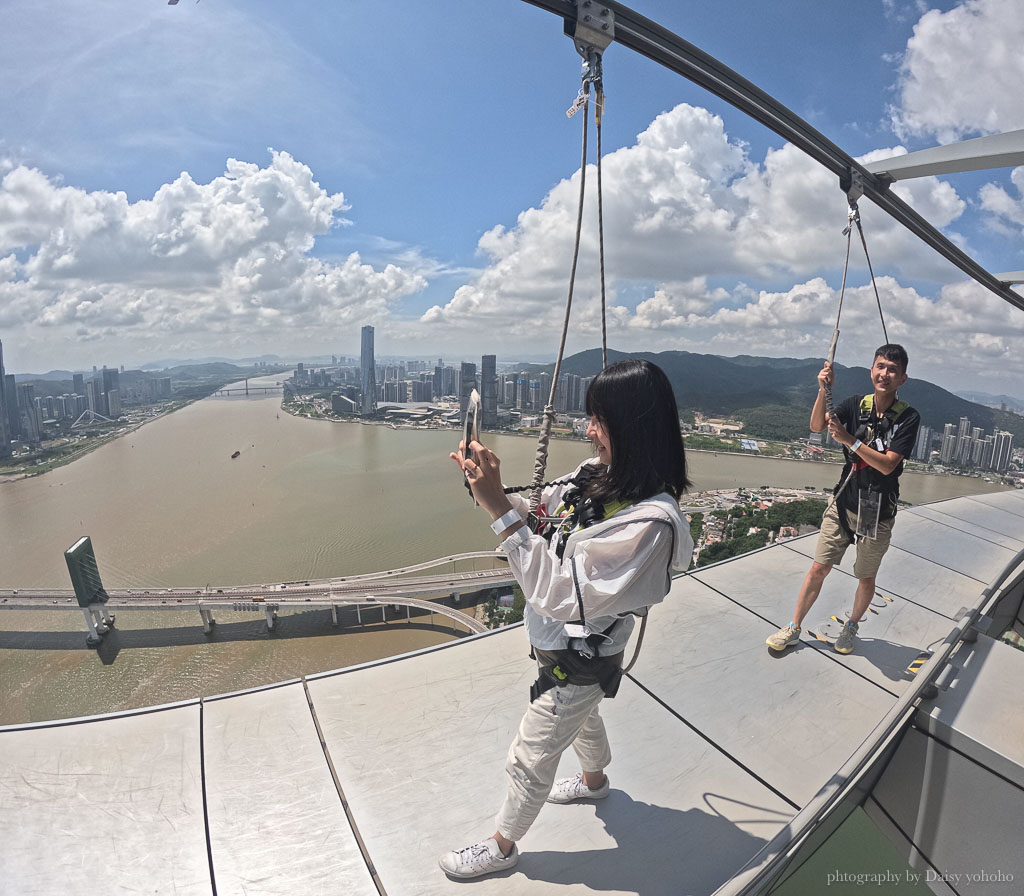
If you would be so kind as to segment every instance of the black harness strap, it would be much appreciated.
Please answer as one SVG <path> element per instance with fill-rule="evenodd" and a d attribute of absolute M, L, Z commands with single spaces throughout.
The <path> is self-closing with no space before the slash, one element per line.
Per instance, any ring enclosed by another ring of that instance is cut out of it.
<path fill-rule="evenodd" d="M 875 413 L 873 396 L 864 396 L 859 406 L 855 436 L 867 444 L 873 444 L 880 439 L 883 451 L 887 451 L 901 419 L 910 406 L 905 401 L 897 401 L 880 417 Z M 848 512 L 856 512 L 856 506 L 851 507 L 852 494 L 850 489 L 871 488 L 880 491 L 882 487 L 872 482 L 874 469 L 868 465 L 858 469 L 856 457 L 850 457 L 834 493 L 840 526 L 853 542 L 858 538 L 849 523 L 847 516 Z M 889 519 L 896 514 L 896 501 L 892 501 L 892 514 L 881 518 Z M 849 453 L 844 447 L 844 451 L 849 457 Z M 867 405 L 869 397 L 872 401 Z M 885 499 L 892 497 L 887 494 Z"/>
<path fill-rule="evenodd" d="M 624 672 L 622 663 L 624 651 L 613 656 L 603 657 L 596 654 L 599 644 L 623 616 L 619 616 L 607 630 L 590 634 L 585 640 L 592 653 L 589 657 L 572 648 L 556 651 L 547 651 L 531 647 L 531 658 L 536 657 L 540 665 L 538 678 L 530 687 L 530 703 L 551 688 L 567 684 L 582 685 L 599 684 L 607 698 L 616 696 Z M 649 517 L 625 520 L 602 533 L 636 522 L 661 523 L 669 527 L 671 540 L 667 574 L 671 582 L 671 570 L 676 548 L 676 530 L 667 519 Z M 570 562 L 581 625 L 586 626 L 585 610 L 574 555 Z M 642 641 L 642 633 L 636 649 L 627 669 L 631 668 L 636 661 Z M 645 611 L 642 617 L 645 625 L 647 615 Z"/>

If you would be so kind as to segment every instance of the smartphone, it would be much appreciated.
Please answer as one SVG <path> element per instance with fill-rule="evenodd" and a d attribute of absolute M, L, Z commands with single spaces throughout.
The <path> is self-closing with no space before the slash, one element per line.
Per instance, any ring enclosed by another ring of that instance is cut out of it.
<path fill-rule="evenodd" d="M 478 421 L 481 405 L 480 395 L 477 390 L 473 389 L 469 398 L 464 426 L 464 455 L 466 459 L 472 459 L 473 455 L 470 445 L 472 441 L 479 441 Z"/>

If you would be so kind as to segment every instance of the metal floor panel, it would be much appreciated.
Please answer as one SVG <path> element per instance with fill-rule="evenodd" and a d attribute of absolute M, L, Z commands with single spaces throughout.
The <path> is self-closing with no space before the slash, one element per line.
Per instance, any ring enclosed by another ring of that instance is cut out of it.
<path fill-rule="evenodd" d="M 1024 520 L 1010 513 L 995 508 L 977 504 L 963 499 L 914 508 L 915 514 L 950 526 L 978 537 L 1009 548 L 1014 551 L 1019 551 L 1024 545 Z"/>
<path fill-rule="evenodd" d="M 199 727 L 200 711 L 197 704 L 80 723 L 0 732 L 0 890 L 21 896 L 98 896 L 134 893 L 172 893 L 184 896 L 210 896 L 212 890 L 204 822 Z"/>
<path fill-rule="evenodd" d="M 970 500 L 999 508 L 1019 516 L 1024 516 L 1024 489 L 1015 489 L 1007 491 L 987 493 L 969 496 Z"/>
<path fill-rule="evenodd" d="M 984 582 L 990 581 L 998 575 L 1013 558 L 1016 552 L 1013 548 L 1003 546 L 954 526 L 938 522 L 916 513 L 917 508 L 901 511 L 893 531 L 891 544 L 943 566 Z"/>
<path fill-rule="evenodd" d="M 347 819 L 325 757 L 301 682 L 204 702 L 204 749 L 210 840 L 218 896 L 237 894 L 324 896 L 378 896 Z"/>
<path fill-rule="evenodd" d="M 437 857 L 446 850 L 465 846 L 491 835 L 505 788 L 505 756 L 528 701 L 527 689 L 536 676 L 523 631 L 518 629 L 389 664 L 309 681 L 309 686 L 326 741 L 360 831 L 389 896 L 429 896 L 462 892 L 463 884 L 448 880 L 437 866 Z M 608 771 L 613 791 L 604 802 L 546 807 L 521 843 L 521 860 L 511 872 L 473 882 L 474 894 L 642 894 L 646 896 L 711 893 L 792 818 L 794 809 L 740 769 L 627 679 L 616 698 L 601 704 L 615 757 Z M 560 774 L 573 774 L 579 767 L 571 749 L 563 757 Z"/>
<path fill-rule="evenodd" d="M 1004 781 L 980 765 L 919 730 L 911 726 L 872 794 L 886 814 L 953 886 L 958 895 L 979 894 L 986 896 L 1019 896 L 1024 875 L 1024 855 L 1020 848 L 1020 822 L 1024 815 L 1024 791 Z M 919 857 L 910 855 L 910 865 L 923 871 L 928 870 Z"/>
<path fill-rule="evenodd" d="M 902 693 L 912 680 L 906 669 L 923 651 L 942 641 L 954 625 L 952 619 L 891 594 L 875 598 L 868 613 L 861 622 L 857 645 L 853 653 L 842 657 L 834 653 L 832 644 L 818 640 L 814 634 L 826 626 L 825 635 L 836 636 L 839 626 L 832 616 L 845 620 L 852 609 L 857 580 L 838 567 L 826 577 L 818 598 L 803 623 L 802 644 L 824 651 L 833 660 L 866 678 L 895 695 Z M 757 642 L 767 652 L 763 639 L 775 630 L 791 621 L 798 591 L 810 564 L 808 557 L 787 548 L 788 542 L 750 556 L 694 571 L 690 576 L 728 596 L 771 623 Z M 976 595 L 981 587 L 975 582 Z"/>
<path fill-rule="evenodd" d="M 1024 713 L 1020 713 L 1020 698 L 1024 688 L 1024 652 L 980 634 L 976 643 L 962 645 L 953 660 L 960 670 L 947 689 L 941 690 L 934 702 L 925 702 L 915 718 L 917 724 L 951 746 L 960 750 L 1024 789 Z"/>
<path fill-rule="evenodd" d="M 697 580 L 689 577 L 678 580 L 664 605 L 653 607 L 640 658 L 631 674 L 654 695 L 798 805 L 804 805 L 831 777 L 882 718 L 896 698 L 805 643 L 780 655 L 770 652 L 764 641 L 777 627 L 725 598 Z M 791 597 L 789 583 L 778 583 L 770 571 L 761 572 L 764 559 L 775 552 L 769 550 L 716 568 L 732 567 L 766 591 L 774 587 L 780 600 Z"/>
<path fill-rule="evenodd" d="M 885 596 L 900 597 L 947 617 L 951 621 L 956 619 L 960 610 L 977 602 L 984 587 L 983 582 L 941 566 L 897 547 L 890 546 L 876 577 L 876 589 Z M 807 568 L 814 555 L 817 535 L 785 542 L 783 546 L 806 557 Z M 851 547 L 836 568 L 852 577 L 856 551 Z"/>

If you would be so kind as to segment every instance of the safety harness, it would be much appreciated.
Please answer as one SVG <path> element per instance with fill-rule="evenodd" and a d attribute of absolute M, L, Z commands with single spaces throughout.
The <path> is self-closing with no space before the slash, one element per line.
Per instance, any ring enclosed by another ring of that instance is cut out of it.
<path fill-rule="evenodd" d="M 530 657 L 538 661 L 540 674 L 529 690 L 531 703 L 554 686 L 599 684 L 606 697 L 615 697 L 624 672 L 635 663 L 642 642 L 643 626 L 646 622 L 647 608 L 620 614 L 605 630 L 593 632 L 587 623 L 575 557 L 569 557 L 580 620 L 576 623 L 567 623 L 565 627 L 571 646 L 555 651 L 531 647 Z M 555 540 L 555 550 L 559 560 L 563 559 L 569 537 L 572 533 L 605 521 L 629 506 L 631 502 L 614 502 L 606 506 L 584 496 L 585 486 L 600 470 L 589 463 L 580 469 L 565 492 L 560 510 L 567 511 L 563 516 L 531 515 L 531 528 L 549 541 Z M 601 645 L 611 640 L 612 631 L 628 615 L 639 615 L 643 621 L 635 653 L 629 665 L 623 669 L 624 650 L 612 656 L 601 656 L 597 653 Z M 671 578 L 671 566 L 675 553 L 675 531 L 669 521 L 658 517 L 643 517 L 624 520 L 623 525 L 639 522 L 661 523 L 669 527 L 672 538 L 668 572 Z"/>
<path fill-rule="evenodd" d="M 860 493 L 864 491 L 877 497 L 880 508 L 879 519 L 888 520 L 896 515 L 898 489 L 893 484 L 894 474 L 884 474 L 844 448 L 846 462 L 839 483 L 834 491 L 840 524 L 846 533 L 852 538 L 856 536 L 848 521 L 847 513 L 857 513 Z M 894 437 L 901 425 L 901 418 L 909 408 L 908 402 L 898 400 L 880 417 L 875 414 L 873 393 L 862 398 L 859 404 L 857 422 L 854 437 L 883 454 L 888 450 Z"/>

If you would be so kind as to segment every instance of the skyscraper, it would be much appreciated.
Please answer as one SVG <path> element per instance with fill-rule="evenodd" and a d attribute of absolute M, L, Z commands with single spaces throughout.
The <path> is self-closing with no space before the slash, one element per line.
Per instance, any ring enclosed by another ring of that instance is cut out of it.
<path fill-rule="evenodd" d="M 477 388 L 476 371 L 476 364 L 469 362 L 463 362 L 461 365 L 459 392 L 460 398 L 460 416 L 464 420 L 468 408 L 469 400 L 472 390 Z"/>
<path fill-rule="evenodd" d="M 363 326 L 361 332 L 361 356 L 360 360 L 362 393 L 361 400 L 361 414 L 366 415 L 371 415 L 375 413 L 377 408 L 376 395 L 376 375 L 374 353 L 374 326 Z"/>
<path fill-rule="evenodd" d="M 951 463 L 955 453 L 956 445 L 956 427 L 951 423 L 945 423 L 940 449 L 940 463 L 947 464 Z"/>
<path fill-rule="evenodd" d="M 996 472 L 1002 473 L 1006 471 L 1008 467 L 1012 453 L 1013 434 L 1005 431 L 995 430 L 994 437 L 994 447 L 992 467 Z"/>
<path fill-rule="evenodd" d="M 969 418 L 961 416 L 958 428 L 955 452 L 953 458 L 953 462 L 962 466 L 969 466 L 971 449 L 972 445 L 971 440 L 971 426 Z"/>
<path fill-rule="evenodd" d="M 562 374 L 559 379 L 555 397 L 555 410 L 562 413 L 579 410 L 581 406 L 580 389 L 582 380 L 579 376 L 572 374 Z"/>
<path fill-rule="evenodd" d="M 112 419 L 116 419 L 120 414 L 121 409 L 120 402 L 120 382 L 119 371 L 115 368 L 111 369 L 104 366 L 102 373 L 102 384 L 104 397 L 102 403 L 104 407 L 103 413 Z"/>
<path fill-rule="evenodd" d="M 10 442 L 11 436 L 9 429 L 6 396 L 6 390 L 4 385 L 5 379 L 5 374 L 3 358 L 3 350 L 2 341 L 0 341 L 0 457 L 5 457 L 11 454 Z"/>
<path fill-rule="evenodd" d="M 498 380 L 496 372 L 496 355 L 482 355 L 480 389 L 482 405 L 482 425 L 486 428 L 497 428 L 498 389 Z"/>
<path fill-rule="evenodd" d="M 921 424 L 919 428 L 918 434 L 913 455 L 917 459 L 927 462 L 930 458 L 931 448 L 934 436 L 934 431 L 928 426 Z"/>
<path fill-rule="evenodd" d="M 23 438 L 32 443 L 36 444 L 41 440 L 42 432 L 42 416 L 34 393 L 35 387 L 33 383 L 22 383 L 17 385 L 18 412 L 22 422 L 21 433 Z"/>

